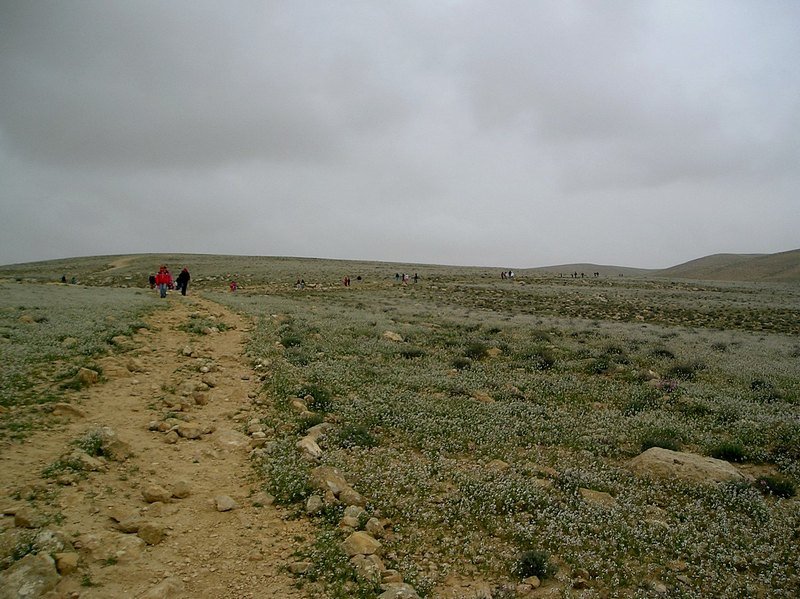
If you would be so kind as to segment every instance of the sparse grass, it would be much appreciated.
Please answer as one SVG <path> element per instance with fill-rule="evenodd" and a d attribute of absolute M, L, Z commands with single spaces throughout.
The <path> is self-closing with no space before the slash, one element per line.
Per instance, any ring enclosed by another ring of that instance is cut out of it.
<path fill-rule="evenodd" d="M 779 501 L 780 483 L 767 498 L 751 485 L 701 485 L 675 480 L 650 480 L 631 473 L 625 462 L 650 443 L 705 454 L 727 441 L 744 448 L 747 459 L 775 469 L 794 485 L 800 478 L 800 424 L 797 420 L 800 363 L 793 353 L 800 328 L 799 290 L 625 279 L 570 282 L 543 278 L 534 285 L 503 285 L 478 271 L 430 270 L 413 290 L 400 289 L 374 265 L 364 283 L 345 293 L 321 265 L 292 261 L 317 270 L 303 272 L 306 281 L 322 281 L 313 291 L 298 292 L 272 275 L 261 275 L 261 290 L 213 297 L 259 319 L 246 349 L 253 364 L 262 363 L 264 414 L 276 432 L 268 453 L 255 463 L 267 491 L 299 513 L 309 491 L 309 471 L 317 464 L 338 467 L 375 510 L 391 522 L 391 534 L 385 541 L 385 561 L 424 594 L 435 597 L 450 570 L 504 586 L 515 584 L 524 552 L 542 552 L 568 572 L 583 568 L 592 573 L 591 592 L 605 596 L 647 595 L 643 582 L 660 576 L 670 593 L 692 596 L 800 595 L 795 539 L 800 520 L 794 501 Z M 338 550 L 337 509 L 313 521 L 321 532 L 329 532 L 313 574 L 330 596 L 355 596 L 364 591 Z M 311 394 L 310 407 L 334 424 L 319 461 L 306 461 L 294 446 L 302 429 L 286 400 Z M 581 498 L 579 487 L 610 493 L 619 505 L 606 511 Z M 691 564 L 679 582 L 669 564 L 675 560 Z M 406 342 L 401 345 L 381 338 L 385 330 L 401 332 Z M 489 360 L 490 347 L 502 350 Z"/>

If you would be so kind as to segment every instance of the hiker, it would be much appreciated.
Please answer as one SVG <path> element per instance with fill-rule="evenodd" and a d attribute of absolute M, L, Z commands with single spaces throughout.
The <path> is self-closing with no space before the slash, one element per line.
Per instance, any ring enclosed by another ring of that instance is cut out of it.
<path fill-rule="evenodd" d="M 190 274 L 187 268 L 185 266 L 181 272 L 178 276 L 176 282 L 177 282 L 177 286 L 183 296 L 185 296 L 187 291 L 188 284 L 190 279 Z"/>
<path fill-rule="evenodd" d="M 165 266 L 161 266 L 158 273 L 155 277 L 155 282 L 159 290 L 160 296 L 162 298 L 166 298 L 167 293 L 167 289 L 171 282 L 171 278 Z"/>
<path fill-rule="evenodd" d="M 150 286 L 150 290 L 155 289 L 156 283 L 156 277 L 155 275 L 151 273 L 148 280 Z"/>
<path fill-rule="evenodd" d="M 238 285 L 236 281 L 234 280 L 232 280 L 229 286 L 232 293 L 236 292 Z"/>
<path fill-rule="evenodd" d="M 61 279 L 61 283 L 66 284 L 67 282 L 67 280 L 66 275 L 62 275 Z"/>
<path fill-rule="evenodd" d="M 419 278 L 418 274 L 416 272 L 413 277 L 414 283 L 416 284 L 418 282 Z"/>

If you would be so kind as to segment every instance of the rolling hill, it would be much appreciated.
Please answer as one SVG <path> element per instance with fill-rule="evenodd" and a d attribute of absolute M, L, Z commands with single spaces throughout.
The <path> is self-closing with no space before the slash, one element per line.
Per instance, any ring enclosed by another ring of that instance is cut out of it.
<path fill-rule="evenodd" d="M 708 280 L 767 282 L 800 282 L 800 249 L 772 254 L 717 254 L 704 257 L 652 273 L 659 277 Z"/>

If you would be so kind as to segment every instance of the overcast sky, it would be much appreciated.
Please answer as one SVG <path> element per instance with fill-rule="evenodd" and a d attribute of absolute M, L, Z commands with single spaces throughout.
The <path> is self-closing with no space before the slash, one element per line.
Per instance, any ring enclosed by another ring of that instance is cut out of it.
<path fill-rule="evenodd" d="M 800 248 L 800 3 L 796 1 L 429 0 L 135 1 L 0 0 L 0 264 L 73 256 L 149 252 L 183 252 L 320 257 L 448 264 L 524 267 L 584 262 L 658 268 L 717 252 L 766 253 Z"/>

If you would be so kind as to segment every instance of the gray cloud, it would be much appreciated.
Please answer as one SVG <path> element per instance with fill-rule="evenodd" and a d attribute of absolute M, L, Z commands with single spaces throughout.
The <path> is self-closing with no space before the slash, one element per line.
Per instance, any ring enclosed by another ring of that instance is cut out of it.
<path fill-rule="evenodd" d="M 448 2 L 47 2 L 3 2 L 0 18 L 0 263 L 82 254 L 169 251 L 269 254 L 521 266 L 573 261 L 611 262 L 636 266 L 665 266 L 717 251 L 764 252 L 797 248 L 800 145 L 799 7 L 794 2 L 540 2 L 471 0 Z"/>

